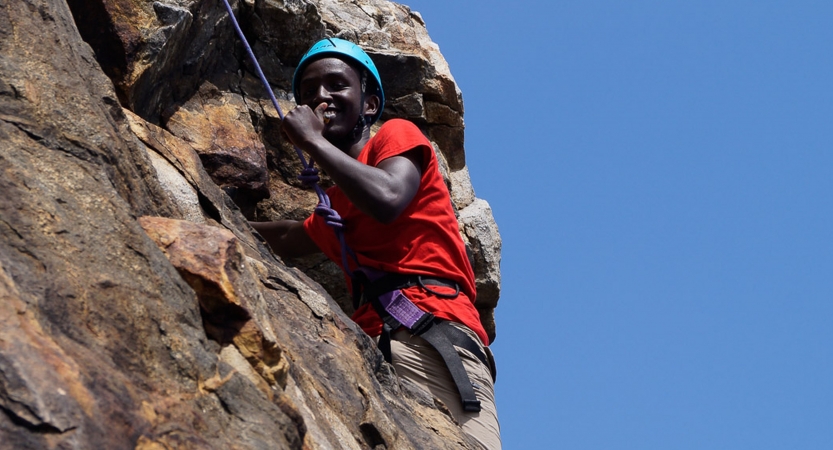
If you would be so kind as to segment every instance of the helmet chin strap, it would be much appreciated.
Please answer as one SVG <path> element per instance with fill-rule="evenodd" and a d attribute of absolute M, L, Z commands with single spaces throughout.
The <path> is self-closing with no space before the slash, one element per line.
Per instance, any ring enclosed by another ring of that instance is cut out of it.
<path fill-rule="evenodd" d="M 354 139 L 358 140 L 362 135 L 365 129 L 368 125 L 373 123 L 373 116 L 362 114 L 361 113 L 353 130 L 353 135 Z M 362 79 L 362 83 L 361 104 L 365 105 L 366 96 L 365 87 L 365 80 L 366 72 L 364 72 L 364 75 L 359 75 Z"/>
<path fill-rule="evenodd" d="M 367 125 L 367 121 L 364 115 L 360 115 L 360 116 L 353 130 L 353 135 L 355 139 L 360 138 L 363 133 L 365 128 Z"/>

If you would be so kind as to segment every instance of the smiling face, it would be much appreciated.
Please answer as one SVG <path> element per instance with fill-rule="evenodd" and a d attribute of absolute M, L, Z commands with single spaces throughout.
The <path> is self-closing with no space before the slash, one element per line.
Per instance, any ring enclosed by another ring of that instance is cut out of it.
<path fill-rule="evenodd" d="M 341 148 L 344 143 L 357 140 L 354 129 L 362 116 L 375 114 L 379 101 L 375 95 L 363 95 L 361 81 L 361 75 L 354 67 L 338 58 L 328 57 L 314 61 L 307 66 L 300 80 L 298 103 L 306 105 L 313 109 L 322 103 L 327 103 L 327 107 L 324 113 L 325 121 L 324 137 L 333 144 Z"/>

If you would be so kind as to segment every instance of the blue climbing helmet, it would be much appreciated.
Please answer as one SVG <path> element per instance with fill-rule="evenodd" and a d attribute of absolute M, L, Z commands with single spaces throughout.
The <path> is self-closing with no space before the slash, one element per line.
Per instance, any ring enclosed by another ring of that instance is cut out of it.
<path fill-rule="evenodd" d="M 296 100 L 299 98 L 299 90 L 300 76 L 309 64 L 325 56 L 346 57 L 355 62 L 368 71 L 375 81 L 376 91 L 371 93 L 377 95 L 380 100 L 380 105 L 379 109 L 369 122 L 370 125 L 374 123 L 381 117 L 385 102 L 385 98 L 380 77 L 377 68 L 369 56 L 357 45 L 351 42 L 337 38 L 326 38 L 314 44 L 301 59 L 293 75 L 292 90 Z"/>

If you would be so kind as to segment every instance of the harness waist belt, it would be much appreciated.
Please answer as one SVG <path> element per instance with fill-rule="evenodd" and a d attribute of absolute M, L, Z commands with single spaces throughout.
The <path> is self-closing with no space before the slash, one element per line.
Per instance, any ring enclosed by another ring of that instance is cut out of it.
<path fill-rule="evenodd" d="M 357 270 L 353 280 L 353 305 L 355 309 L 386 293 L 415 286 L 419 286 L 438 297 L 452 299 L 457 297 L 460 291 L 460 287 L 458 283 L 452 280 L 440 277 L 387 273 L 375 279 L 371 279 L 362 270 Z M 437 286 L 455 289 L 454 294 L 444 294 L 431 289 L 427 286 Z"/>

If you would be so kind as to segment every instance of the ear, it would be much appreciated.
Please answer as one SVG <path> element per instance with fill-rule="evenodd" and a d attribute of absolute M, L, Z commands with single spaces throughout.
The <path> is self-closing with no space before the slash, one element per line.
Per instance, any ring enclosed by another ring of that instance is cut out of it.
<path fill-rule="evenodd" d="M 380 106 L 380 98 L 376 95 L 366 95 L 364 101 L 364 116 L 375 116 L 379 110 Z"/>

